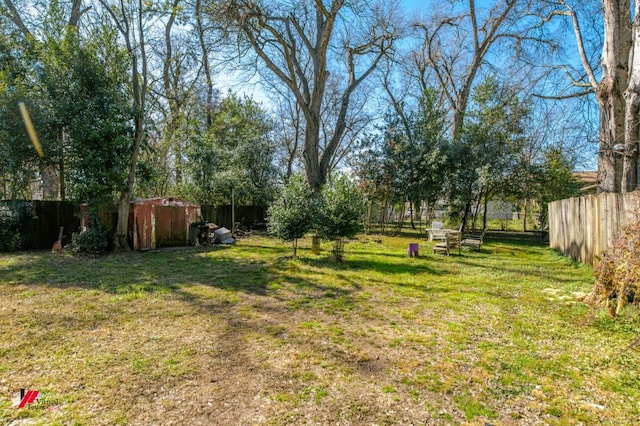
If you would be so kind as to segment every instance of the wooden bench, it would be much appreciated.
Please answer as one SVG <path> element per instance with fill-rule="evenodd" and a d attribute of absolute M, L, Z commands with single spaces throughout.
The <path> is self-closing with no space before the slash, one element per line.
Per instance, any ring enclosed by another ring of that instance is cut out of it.
<path fill-rule="evenodd" d="M 486 230 L 482 230 L 484 231 L 480 235 L 475 234 L 471 234 L 467 235 L 463 238 L 461 242 L 461 246 L 466 247 L 473 250 L 477 250 L 481 249 Z"/>
<path fill-rule="evenodd" d="M 441 242 L 435 244 L 433 248 L 433 253 L 443 253 L 449 255 L 452 250 L 457 248 L 460 255 L 461 253 L 461 233 L 458 231 L 447 231 L 445 235 L 445 241 Z"/>

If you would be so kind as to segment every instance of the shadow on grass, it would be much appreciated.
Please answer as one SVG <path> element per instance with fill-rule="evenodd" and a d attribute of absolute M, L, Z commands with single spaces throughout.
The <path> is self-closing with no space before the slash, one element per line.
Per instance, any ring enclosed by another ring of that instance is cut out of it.
<path fill-rule="evenodd" d="M 506 243 L 512 245 L 531 247 L 548 247 L 548 241 L 541 238 L 540 233 L 534 232 L 525 232 L 503 231 L 486 231 L 485 240 L 497 243 Z"/>
<path fill-rule="evenodd" d="M 352 271 L 365 270 L 377 272 L 381 274 L 428 274 L 437 275 L 446 274 L 447 272 L 437 270 L 431 266 L 427 264 L 425 258 L 410 258 L 403 256 L 408 260 L 403 263 L 391 263 L 387 262 L 383 259 L 373 259 L 351 258 L 347 256 L 347 260 L 343 262 L 334 261 L 333 256 L 317 258 L 300 258 L 299 261 L 307 265 L 318 268 L 326 268 L 338 271 Z M 386 257 L 399 257 L 392 255 L 385 255 L 383 256 L 378 254 L 377 257 L 381 258 Z"/>
<path fill-rule="evenodd" d="M 557 282 L 574 282 L 573 276 L 567 273 L 566 268 L 577 269 L 584 267 L 581 263 L 572 260 L 542 245 L 530 244 L 516 244 L 512 242 L 502 241 L 504 242 L 492 242 L 490 250 L 475 251 L 475 253 L 487 254 L 488 258 L 483 259 L 479 257 L 469 256 L 459 261 L 464 265 L 471 267 L 511 274 L 526 274 L 534 277 Z M 539 256 L 536 260 L 533 256 Z"/>
<path fill-rule="evenodd" d="M 127 299 L 134 299 L 147 294 L 173 294 L 189 302 L 214 308 L 216 304 L 214 293 L 201 295 L 200 291 L 191 289 L 201 286 L 232 292 L 271 297 L 282 302 L 328 299 L 338 305 L 353 305 L 354 301 L 350 295 L 361 290 L 359 283 L 346 276 L 329 270 L 301 271 L 297 261 L 288 260 L 282 256 L 290 252 L 286 248 L 255 244 L 238 247 L 194 247 L 146 252 L 115 253 L 99 258 L 52 254 L 48 252 L 26 252 L 0 256 L 0 285 L 26 286 L 25 291 L 30 291 L 28 287 L 38 285 L 68 289 L 77 288 L 102 292 Z M 283 287 L 287 290 L 282 296 L 278 290 Z M 219 297 L 223 300 L 228 297 L 221 293 Z"/>
<path fill-rule="evenodd" d="M 75 287 L 106 292 L 112 294 L 124 294 L 137 291 L 150 293 L 175 291 L 179 287 L 201 284 L 228 290 L 241 291 L 249 293 L 263 294 L 267 293 L 267 263 L 249 259 L 238 259 L 226 254 L 232 247 L 214 248 L 189 248 L 143 252 L 114 253 L 100 258 L 51 254 L 47 252 L 28 252 L 12 255 L 12 261 L 5 267 L 0 266 L 1 282 L 18 285 L 41 284 L 63 288 Z"/>
<path fill-rule="evenodd" d="M 439 256 L 429 254 L 410 259 L 400 248 L 353 246 L 353 251 L 346 251 L 347 262 L 336 262 L 329 256 L 313 258 L 308 249 L 301 250 L 301 256 L 293 261 L 285 259 L 292 253 L 290 246 L 270 245 L 270 240 L 247 240 L 236 246 L 190 247 L 142 253 L 134 252 L 113 254 L 100 258 L 90 258 L 45 252 L 30 252 L 0 255 L 0 284 L 19 285 L 41 284 L 63 288 L 79 288 L 95 290 L 117 295 L 133 295 L 147 293 L 176 293 L 183 288 L 185 295 L 190 287 L 205 286 L 222 290 L 264 296 L 280 297 L 277 291 L 285 286 L 290 294 L 283 297 L 301 297 L 339 299 L 359 291 L 365 282 L 388 285 L 389 281 L 384 276 L 434 276 L 433 282 L 451 276 L 463 275 L 473 268 L 481 268 L 512 274 L 527 274 L 561 282 L 571 282 L 563 273 L 554 274 L 546 269 L 512 264 L 503 255 L 510 250 L 516 258 L 530 251 L 516 243 L 522 240 L 515 238 L 503 246 L 499 244 L 473 252 L 463 251 L 463 255 Z M 402 278 L 391 284 L 426 292 L 439 291 L 440 286 L 419 284 L 417 280 Z M 499 264 L 482 261 L 487 256 L 497 256 L 501 251 L 505 263 Z"/>

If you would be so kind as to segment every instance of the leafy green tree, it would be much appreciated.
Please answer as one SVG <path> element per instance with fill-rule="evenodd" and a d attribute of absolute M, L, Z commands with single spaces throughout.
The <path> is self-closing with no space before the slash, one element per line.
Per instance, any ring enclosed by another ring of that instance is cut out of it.
<path fill-rule="evenodd" d="M 34 72 L 39 66 L 37 50 L 31 43 L 19 43 L 12 33 L 10 36 L 0 33 L 0 123 L 0 149 L 2 153 L 0 157 L 0 178 L 9 184 L 7 197 L 12 198 L 28 198 L 27 189 L 45 163 L 57 160 L 56 150 L 51 149 L 49 128 L 51 120 L 47 105 L 47 94 L 42 89 Z M 29 140 L 18 106 L 18 102 L 25 102 L 45 153 L 45 160 L 39 158 Z"/>
<path fill-rule="evenodd" d="M 404 196 L 398 192 L 398 165 L 393 155 L 396 145 L 396 141 L 392 132 L 392 128 L 388 123 L 381 129 L 382 133 L 368 135 L 360 141 L 359 152 L 353 159 L 351 165 L 358 182 L 359 187 L 365 199 L 366 209 L 365 227 L 370 228 L 372 215 L 377 205 L 381 213 L 380 218 L 381 233 L 384 233 L 386 225 L 386 212 L 389 206 L 405 200 Z"/>
<path fill-rule="evenodd" d="M 232 189 L 235 189 L 236 203 L 264 205 L 272 200 L 277 176 L 273 161 L 276 148 L 271 137 L 273 128 L 273 123 L 266 111 L 253 100 L 230 94 L 220 102 L 213 113 L 210 125 L 204 133 L 195 132 L 187 149 L 188 163 L 187 169 L 195 186 L 189 186 L 197 192 L 190 197 L 202 203 L 213 204 L 230 203 Z"/>
<path fill-rule="evenodd" d="M 108 211 L 119 193 L 124 189 L 127 178 L 127 161 L 131 149 L 132 129 L 128 123 L 132 115 L 126 90 L 126 56 L 116 47 L 114 33 L 107 31 L 97 32 L 83 41 L 76 31 L 70 31 L 62 40 L 49 40 L 43 53 L 43 65 L 40 78 L 47 90 L 50 105 L 58 128 L 66 142 L 62 148 L 68 169 L 69 190 L 72 198 L 98 208 L 108 206 Z"/>
<path fill-rule="evenodd" d="M 381 145 L 382 138 L 378 135 L 367 135 L 359 142 L 358 155 L 354 156 L 351 162 L 351 166 L 357 179 L 359 187 L 365 198 L 366 207 L 365 226 L 365 232 L 368 233 L 371 226 L 374 209 L 379 205 L 385 206 L 390 192 L 390 184 L 384 163 L 385 159 L 381 154 Z M 380 224 L 384 229 L 384 221 Z"/>
<path fill-rule="evenodd" d="M 64 165 L 62 150 L 62 132 L 50 103 L 51 98 L 39 75 L 45 61 L 43 56 L 47 51 L 48 40 L 59 40 L 72 31 L 77 31 L 80 19 L 90 8 L 81 8 L 81 0 L 73 0 L 69 2 L 25 3 L 15 4 L 10 0 L 5 0 L 5 7 L 0 7 L 0 123 L 0 148 L 8 160 L 0 163 L 0 175 L 11 182 L 10 197 L 32 197 L 30 184 L 39 179 L 43 185 L 44 198 L 66 197 L 63 177 Z M 44 158 L 38 158 L 30 145 L 22 120 L 18 112 L 17 102 L 23 102 L 27 107 L 44 151 Z"/>
<path fill-rule="evenodd" d="M 517 179 L 517 171 L 520 165 L 520 152 L 527 142 L 526 123 L 530 113 L 530 106 L 526 101 L 522 101 L 515 90 L 493 78 L 488 78 L 474 90 L 472 107 L 460 135 L 452 143 L 449 152 L 449 204 L 452 215 L 460 217 L 464 229 L 475 205 L 475 216 L 478 212 L 480 203 L 484 201 L 484 219 L 486 222 L 486 207 L 489 199 L 510 195 L 510 188 Z"/>
<path fill-rule="evenodd" d="M 409 117 L 408 127 L 396 141 L 394 148 L 391 152 L 393 161 L 397 162 L 399 175 L 397 181 L 398 191 L 404 195 L 403 199 L 409 202 L 412 207 L 411 222 L 414 229 L 413 216 L 420 211 L 421 202 L 425 201 L 430 206 L 435 204 L 442 194 L 444 186 L 442 168 L 446 161 L 446 148 L 445 135 L 446 127 L 444 111 L 439 108 L 437 102 L 439 94 L 433 89 L 427 88 L 419 100 L 418 107 Z M 393 126 L 397 129 L 402 129 L 402 127 Z"/>
<path fill-rule="evenodd" d="M 343 238 L 350 238 L 362 230 L 362 218 L 365 208 L 365 202 L 363 194 L 354 182 L 348 179 L 347 175 L 341 175 L 334 178 L 322 188 L 322 204 L 317 219 L 317 228 L 318 236 L 326 240 L 335 240 L 335 245 L 334 254 L 339 261 L 343 261 Z"/>
<path fill-rule="evenodd" d="M 444 113 L 437 105 L 438 94 L 435 90 L 427 88 L 419 100 L 418 106 L 413 112 L 407 113 L 399 108 L 386 116 L 386 121 L 380 130 L 382 134 L 370 136 L 363 140 L 360 151 L 353 164 L 360 185 L 366 196 L 369 212 L 375 202 L 382 204 L 384 212 L 389 203 L 410 203 L 412 210 L 411 218 L 413 227 L 414 214 L 419 212 L 423 201 L 432 207 L 443 193 L 444 185 L 442 167 L 446 163 L 447 145 L 445 137 L 446 126 Z"/>
<path fill-rule="evenodd" d="M 25 187 L 36 178 L 47 179 L 59 186 L 59 192 L 45 183 L 45 197 L 71 198 L 77 201 L 89 202 L 91 207 L 111 206 L 114 198 L 126 182 L 126 151 L 130 150 L 130 122 L 133 115 L 128 105 L 127 76 L 127 59 L 117 44 L 116 34 L 105 27 L 97 26 L 82 32 L 74 25 L 70 24 L 61 5 L 55 2 L 44 12 L 36 40 L 32 34 L 16 38 L 23 41 L 18 44 L 4 34 L 0 34 L 0 110 L 0 118 L 4 125 L 0 127 L 0 144 L 7 156 L 0 166 L 4 175 L 9 176 L 14 187 Z M 44 150 L 44 158 L 38 158 L 29 142 L 17 106 L 18 102 L 25 102 Z"/>
<path fill-rule="evenodd" d="M 308 183 L 301 176 L 297 175 L 291 178 L 278 197 L 268 210 L 268 231 L 279 239 L 289 242 L 293 242 L 293 257 L 297 256 L 297 240 L 302 237 L 313 228 L 316 220 L 318 210 L 317 197 Z"/>

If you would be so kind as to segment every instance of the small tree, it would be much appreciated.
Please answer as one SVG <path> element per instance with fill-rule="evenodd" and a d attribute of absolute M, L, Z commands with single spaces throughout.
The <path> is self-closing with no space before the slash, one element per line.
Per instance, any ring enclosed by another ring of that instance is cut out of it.
<path fill-rule="evenodd" d="M 316 197 L 309 184 L 299 175 L 293 177 L 283 189 L 282 192 L 273 205 L 268 209 L 268 231 L 282 241 L 293 241 L 293 255 L 297 257 L 297 239 L 303 237 L 305 233 L 312 229 L 316 217 L 317 207 Z"/>
<path fill-rule="evenodd" d="M 272 201 L 277 173 L 273 162 L 275 147 L 270 136 L 273 129 L 273 124 L 266 110 L 253 100 L 230 93 L 211 109 L 210 124 L 203 130 L 198 127 L 203 125 L 195 120 L 192 123 L 194 137 L 186 144 L 184 153 L 186 161 L 184 165 L 185 181 L 179 188 L 181 193 L 188 199 L 194 199 L 203 204 L 231 203 L 231 189 L 235 188 L 235 202 L 250 205 L 266 205 Z"/>
<path fill-rule="evenodd" d="M 365 203 L 363 194 L 358 188 L 355 183 L 351 182 L 345 175 L 341 175 L 328 184 L 323 187 L 322 196 L 322 207 L 318 216 L 318 235 L 326 240 L 335 240 L 334 254 L 337 260 L 343 261 L 343 238 L 349 238 L 354 236 L 358 232 L 362 230 L 362 226 L 361 219 L 365 209 Z"/>

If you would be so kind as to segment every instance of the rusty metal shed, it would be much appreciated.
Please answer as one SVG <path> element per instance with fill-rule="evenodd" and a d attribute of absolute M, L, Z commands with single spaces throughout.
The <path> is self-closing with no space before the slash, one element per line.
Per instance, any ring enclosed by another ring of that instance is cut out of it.
<path fill-rule="evenodd" d="M 163 198 L 135 199 L 131 202 L 129 218 L 129 227 L 131 234 L 131 245 L 134 250 L 147 250 L 171 246 L 185 246 L 189 244 L 189 237 L 190 223 L 201 221 L 201 210 L 200 205 L 170 197 Z"/>

